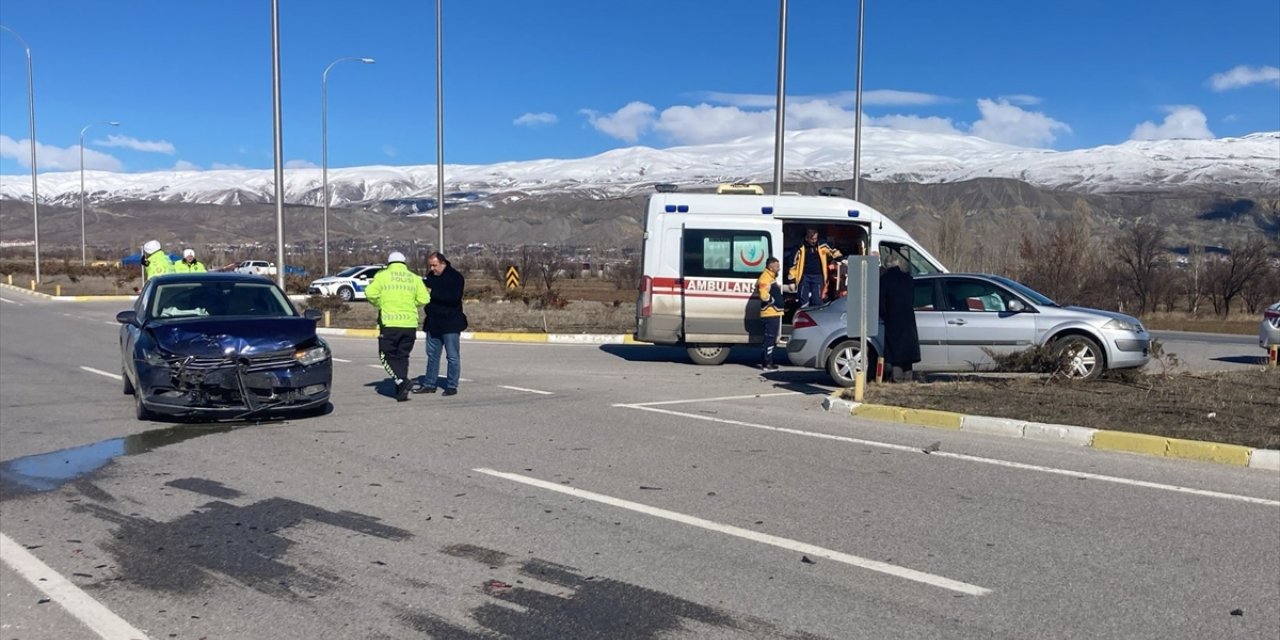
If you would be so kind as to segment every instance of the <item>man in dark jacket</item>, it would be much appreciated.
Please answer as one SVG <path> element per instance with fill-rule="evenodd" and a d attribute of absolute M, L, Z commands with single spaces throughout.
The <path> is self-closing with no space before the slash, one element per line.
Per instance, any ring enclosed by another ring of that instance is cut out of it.
<path fill-rule="evenodd" d="M 462 306 L 465 281 L 461 273 L 454 269 L 441 253 L 433 252 L 427 257 L 428 273 L 423 280 L 430 293 L 430 302 L 425 306 L 426 317 L 423 326 L 426 337 L 427 366 L 422 385 L 414 393 L 433 393 L 437 390 L 441 349 L 447 353 L 447 368 L 443 395 L 456 395 L 460 379 L 460 334 L 468 325 Z"/>
<path fill-rule="evenodd" d="M 921 356 L 914 307 L 914 279 L 899 267 L 895 256 L 885 256 L 886 269 L 880 277 L 880 314 L 885 324 L 885 360 L 892 366 L 892 382 L 909 381 L 912 377 L 912 365 L 921 360 Z"/>

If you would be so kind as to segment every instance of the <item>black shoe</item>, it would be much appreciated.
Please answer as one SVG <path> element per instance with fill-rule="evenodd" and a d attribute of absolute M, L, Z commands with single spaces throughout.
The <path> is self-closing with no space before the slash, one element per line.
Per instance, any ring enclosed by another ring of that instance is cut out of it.
<path fill-rule="evenodd" d="M 398 384 L 397 387 L 396 400 L 399 402 L 403 402 L 409 400 L 410 387 L 411 383 L 408 379 Z"/>
<path fill-rule="evenodd" d="M 442 395 L 446 396 L 450 396 L 457 395 L 458 391 L 456 388 L 446 388 Z"/>
<path fill-rule="evenodd" d="M 415 394 L 419 394 L 436 393 L 438 387 L 432 386 L 419 385 L 414 388 L 412 392 Z"/>

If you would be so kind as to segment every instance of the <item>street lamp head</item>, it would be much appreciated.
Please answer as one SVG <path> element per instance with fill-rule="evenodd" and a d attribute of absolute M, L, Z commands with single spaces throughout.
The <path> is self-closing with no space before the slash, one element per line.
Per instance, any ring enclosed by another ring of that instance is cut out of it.
<path fill-rule="evenodd" d="M 373 64 L 376 62 L 374 58 L 360 58 L 360 62 L 364 63 L 365 64 Z"/>
<path fill-rule="evenodd" d="M 119 126 L 121 123 L 117 121 L 110 121 L 106 123 L 110 125 L 111 126 Z"/>

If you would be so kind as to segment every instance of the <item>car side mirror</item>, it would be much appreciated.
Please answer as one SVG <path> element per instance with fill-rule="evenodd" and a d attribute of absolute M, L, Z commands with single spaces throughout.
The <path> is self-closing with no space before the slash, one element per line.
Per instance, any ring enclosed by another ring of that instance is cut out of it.
<path fill-rule="evenodd" d="M 316 320 L 320 320 L 323 316 L 322 310 L 309 308 L 303 312 L 303 317 L 307 319 Z"/>
<path fill-rule="evenodd" d="M 118 313 L 115 319 L 118 323 L 137 326 L 139 324 L 136 310 L 126 310 Z"/>
<path fill-rule="evenodd" d="M 1026 306 L 1019 300 L 1010 300 L 1007 305 L 1008 310 L 1015 313 L 1018 313 L 1026 311 Z"/>

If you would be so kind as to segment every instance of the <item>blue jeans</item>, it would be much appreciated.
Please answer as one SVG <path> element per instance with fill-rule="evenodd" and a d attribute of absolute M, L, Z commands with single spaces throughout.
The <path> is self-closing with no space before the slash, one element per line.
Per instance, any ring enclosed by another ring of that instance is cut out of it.
<path fill-rule="evenodd" d="M 818 306 L 823 303 L 822 295 L 823 283 L 824 277 L 819 274 L 809 274 L 801 277 L 798 287 L 798 301 L 801 307 Z"/>
<path fill-rule="evenodd" d="M 427 333 L 425 342 L 426 346 L 427 364 L 423 383 L 426 388 L 437 388 L 440 364 L 440 356 L 442 348 L 446 351 L 447 357 L 446 389 L 457 389 L 460 381 L 460 333 L 446 333 L 439 336 Z"/>

